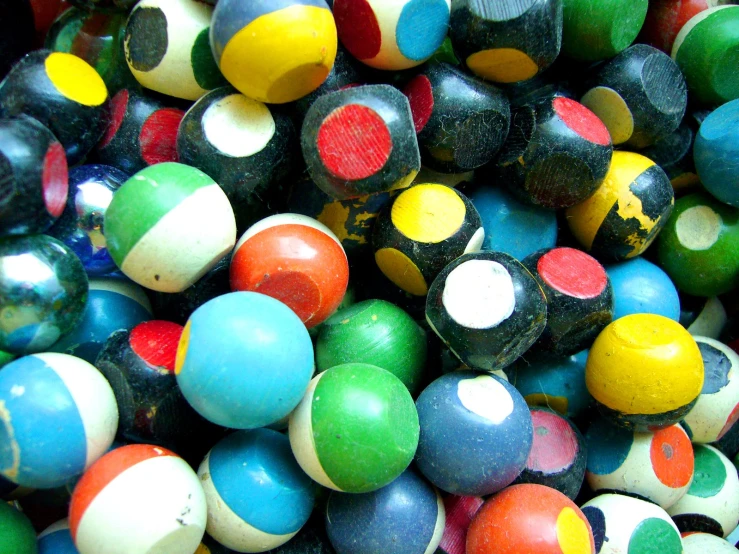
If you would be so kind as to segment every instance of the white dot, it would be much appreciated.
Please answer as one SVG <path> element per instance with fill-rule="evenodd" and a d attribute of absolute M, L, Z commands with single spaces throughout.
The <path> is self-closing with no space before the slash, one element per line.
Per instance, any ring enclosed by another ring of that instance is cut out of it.
<path fill-rule="evenodd" d="M 470 411 L 496 424 L 500 424 L 513 412 L 514 406 L 512 397 L 502 384 L 491 376 L 484 375 L 471 379 L 465 379 L 458 382 L 457 389 L 457 394 L 463 406 Z"/>
<path fill-rule="evenodd" d="M 678 217 L 675 228 L 677 237 L 680 243 L 685 247 L 693 251 L 709 249 L 717 241 L 723 225 L 722 217 L 708 206 L 695 206 L 686 210 Z"/>
<path fill-rule="evenodd" d="M 202 125 L 205 136 L 210 143 L 223 154 L 234 157 L 247 157 L 255 154 L 263 150 L 275 134 L 275 123 L 270 111 L 265 105 L 240 94 L 232 94 L 221 99 L 211 105 L 204 113 L 202 119 Z"/>
<path fill-rule="evenodd" d="M 512 278 L 504 266 L 497 262 L 489 260 L 469 260 L 454 268 L 446 279 L 442 299 L 443 305 L 451 318 L 461 326 L 472 329 L 483 329 L 495 327 L 512 315 L 515 307 L 515 293 Z"/>

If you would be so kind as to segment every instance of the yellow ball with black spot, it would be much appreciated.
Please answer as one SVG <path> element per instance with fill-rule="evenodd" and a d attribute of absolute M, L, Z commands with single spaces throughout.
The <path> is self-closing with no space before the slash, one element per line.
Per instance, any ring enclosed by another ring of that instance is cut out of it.
<path fill-rule="evenodd" d="M 380 213 L 375 224 L 372 241 L 376 262 L 383 273 L 402 290 L 417 296 L 425 296 L 431 283 L 446 265 L 463 254 L 480 250 L 484 237 L 484 232 L 480 215 L 467 197 L 455 189 L 439 184 L 429 183 L 415 185 L 398 195 L 391 204 Z"/>
<path fill-rule="evenodd" d="M 337 30 L 332 12 L 324 0 L 220 0 L 214 12 L 211 27 L 211 43 L 215 59 L 222 73 L 231 84 L 245 95 L 262 102 L 281 104 L 297 100 L 315 90 L 324 82 L 333 66 L 338 46 Z"/>
<path fill-rule="evenodd" d="M 674 320 L 656 314 L 633 314 L 618 319 L 605 328 L 593 343 L 588 356 L 585 373 L 586 385 L 602 414 L 617 424 L 641 432 L 668 427 L 682 420 L 696 402 L 702 390 L 704 378 L 703 359 L 697 343 L 686 329 Z"/>
<path fill-rule="evenodd" d="M 573 235 L 587 251 L 599 259 L 620 261 L 638 256 L 646 250 L 666 223 L 674 205 L 674 193 L 670 180 L 663 170 L 647 157 L 635 153 L 619 151 L 613 153 L 611 165 L 603 182 L 593 195 L 583 202 L 566 210 L 566 218 Z"/>

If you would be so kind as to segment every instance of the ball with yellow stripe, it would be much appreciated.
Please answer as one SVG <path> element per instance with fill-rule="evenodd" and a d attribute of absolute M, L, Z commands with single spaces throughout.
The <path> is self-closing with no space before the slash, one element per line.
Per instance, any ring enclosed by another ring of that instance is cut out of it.
<path fill-rule="evenodd" d="M 405 291 L 417 296 L 425 296 L 432 281 L 446 265 L 463 254 L 480 250 L 484 237 L 484 232 L 479 214 L 468 198 L 455 189 L 440 184 L 429 183 L 413 186 L 397 196 L 392 204 L 381 212 L 375 224 L 372 238 L 376 262 L 381 270 L 392 282 Z"/>
<path fill-rule="evenodd" d="M 674 205 L 674 192 L 670 181 L 665 172 L 650 159 L 635 153 L 621 151 L 614 152 L 610 168 L 603 183 L 587 200 L 566 210 L 566 219 L 573 234 L 583 247 L 596 258 L 620 261 L 638 256 L 646 250 L 666 223 Z"/>
<path fill-rule="evenodd" d="M 300 99 L 320 86 L 326 79 L 334 63 L 338 44 L 337 31 L 333 15 L 325 0 L 219 0 L 213 16 L 211 30 L 211 43 L 214 57 L 226 79 L 243 94 L 261 102 L 280 104 Z"/>

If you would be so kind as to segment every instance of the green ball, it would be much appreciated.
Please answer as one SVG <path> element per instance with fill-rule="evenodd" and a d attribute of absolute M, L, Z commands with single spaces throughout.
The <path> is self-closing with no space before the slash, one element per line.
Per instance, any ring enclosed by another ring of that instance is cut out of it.
<path fill-rule="evenodd" d="M 37 554 L 37 548 L 36 533 L 29 519 L 23 514 L 5 502 L 0 501 L 0 554 Z"/>
<path fill-rule="evenodd" d="M 290 417 L 289 436 L 294 455 L 305 472 L 313 479 L 324 486 L 341 492 L 362 493 L 374 491 L 392 482 L 411 464 L 417 448 L 420 430 L 417 411 L 410 393 L 399 379 L 384 369 L 364 363 L 350 363 L 333 367 L 313 378 L 303 399 Z"/>
<path fill-rule="evenodd" d="M 563 20 L 562 53 L 569 57 L 586 61 L 596 61 L 611 58 L 631 45 L 639 33 L 645 20 L 648 6 L 648 0 L 563 0 Z"/>
<path fill-rule="evenodd" d="M 323 324 L 316 345 L 316 355 L 317 369 L 323 371 L 337 365 L 354 362 L 371 364 L 387 370 L 400 379 L 412 394 L 418 389 L 425 368 L 427 352 L 426 332 L 402 309 L 389 302 L 382 300 L 367 300 L 339 310 Z"/>
<path fill-rule="evenodd" d="M 660 264 L 679 290 L 695 296 L 710 297 L 728 292 L 739 285 L 739 210 L 728 206 L 703 193 L 696 193 L 682 197 L 676 201 L 672 215 L 658 237 L 658 256 Z"/>

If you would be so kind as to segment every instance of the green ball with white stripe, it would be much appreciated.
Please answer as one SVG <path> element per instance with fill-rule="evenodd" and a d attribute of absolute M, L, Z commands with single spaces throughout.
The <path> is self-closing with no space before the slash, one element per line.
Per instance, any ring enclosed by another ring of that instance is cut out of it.
<path fill-rule="evenodd" d="M 289 436 L 293 453 L 303 470 L 313 479 L 322 485 L 341 492 L 362 493 L 374 491 L 392 482 L 409 466 L 415 454 L 420 432 L 418 415 L 412 397 L 403 383 L 389 371 L 369 364 L 359 363 L 348 363 L 333 367 L 313 378 L 303 399 L 290 417 Z"/>
<path fill-rule="evenodd" d="M 201 171 L 187 165 L 171 162 L 150 166 L 135 174 L 117 190 L 106 212 L 104 223 L 108 249 L 113 259 L 125 275 L 140 285 L 156 291 L 173 293 L 185 290 L 209 270 L 234 247 L 236 236 L 236 228 L 233 210 L 225 194 L 218 184 Z"/>

